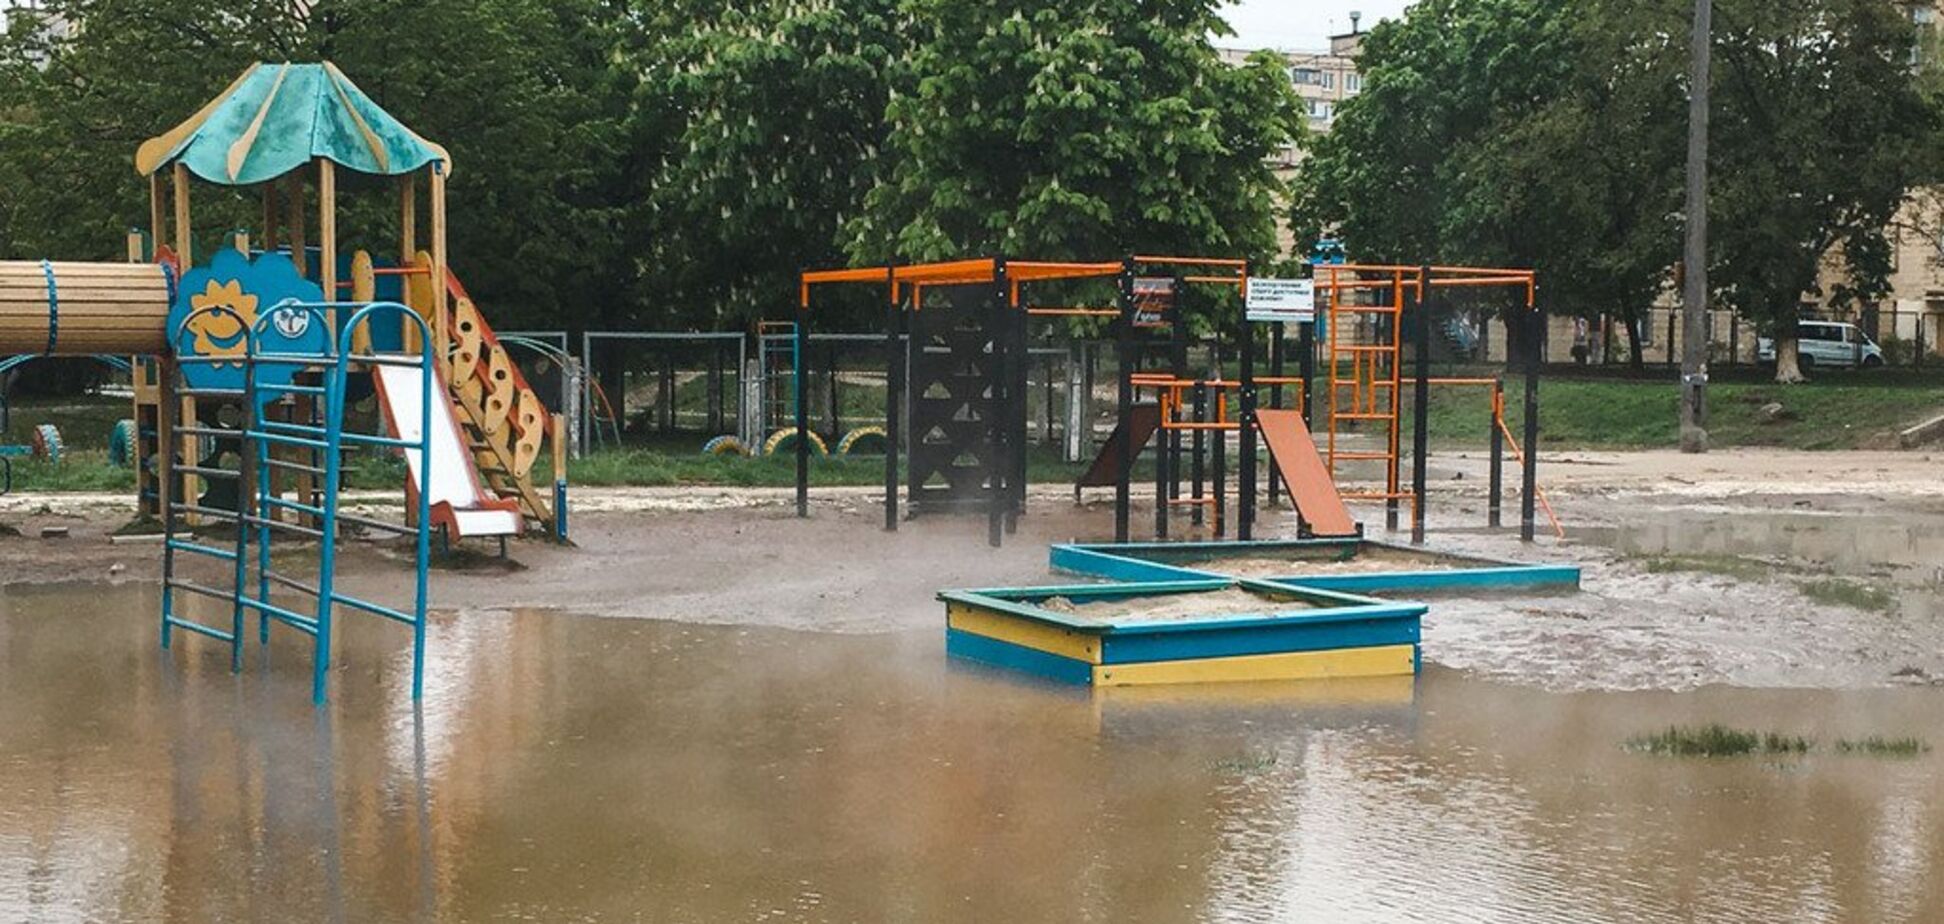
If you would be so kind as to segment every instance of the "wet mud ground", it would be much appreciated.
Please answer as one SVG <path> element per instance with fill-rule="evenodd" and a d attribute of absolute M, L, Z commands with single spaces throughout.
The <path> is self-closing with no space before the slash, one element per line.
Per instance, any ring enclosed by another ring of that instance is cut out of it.
<path fill-rule="evenodd" d="M 78 517 L 71 539 L 0 541 L 0 909 L 5 921 L 1497 921 L 1925 921 L 1944 917 L 1944 766 L 1935 752 L 1901 760 L 1837 754 L 1837 739 L 1911 735 L 1944 747 L 1943 510 L 1930 498 L 1789 494 L 1726 496 L 1590 491 L 1563 499 L 1572 538 L 1533 549 L 1470 529 L 1483 514 L 1475 500 L 1452 497 L 1433 523 L 1438 547 L 1583 564 L 1583 594 L 1435 602 L 1427 622 L 1421 678 L 1085 693 L 946 661 L 936 589 L 1047 582 L 1045 542 L 1100 538 L 1110 513 L 1042 501 L 1006 549 L 988 550 L 975 520 L 916 521 L 891 538 L 867 501 L 823 498 L 807 524 L 768 502 L 726 509 L 591 513 L 577 523 L 578 550 L 516 545 L 521 570 L 439 574 L 423 705 L 410 704 L 408 633 L 378 619 L 343 617 L 330 705 L 308 706 L 308 649 L 285 633 L 231 676 L 225 650 L 200 638 L 157 650 L 152 547 L 107 546 L 104 518 Z M 1809 755 L 1675 760 L 1628 751 L 1627 738 L 1671 725 L 1714 722 L 1815 738 Z M 1813 600 L 1804 583 L 1839 579 L 1889 589 L 1887 611 Z M 399 563 L 368 547 L 351 556 L 352 581 L 377 596 L 402 586 Z M 1653 569 L 1670 554 L 1762 562 L 1752 575 Z"/>

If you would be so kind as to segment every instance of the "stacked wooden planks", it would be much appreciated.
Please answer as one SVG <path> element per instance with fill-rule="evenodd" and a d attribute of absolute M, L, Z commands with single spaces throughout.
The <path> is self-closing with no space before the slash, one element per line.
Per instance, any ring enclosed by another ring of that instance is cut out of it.
<path fill-rule="evenodd" d="M 143 263 L 0 261 L 0 355 L 19 354 L 82 355 L 101 354 L 159 354 L 166 349 L 170 286 L 160 265 Z"/>

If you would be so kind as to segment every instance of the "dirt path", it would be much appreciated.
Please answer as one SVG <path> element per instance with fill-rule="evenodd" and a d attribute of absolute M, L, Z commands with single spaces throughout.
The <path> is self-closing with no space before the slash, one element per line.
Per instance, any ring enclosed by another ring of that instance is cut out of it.
<path fill-rule="evenodd" d="M 1546 485 L 1569 528 L 1569 539 L 1522 546 L 1510 532 L 1483 533 L 1483 459 L 1453 454 L 1435 460 L 1431 508 L 1433 546 L 1514 559 L 1576 561 L 1586 570 L 1584 593 L 1555 597 L 1436 601 L 1426 623 L 1426 660 L 1495 677 L 1565 689 L 1682 689 L 1705 685 L 1850 687 L 1944 680 L 1944 482 L 1932 456 L 1906 453 L 1773 453 L 1738 451 L 1693 458 L 1670 453 L 1572 454 L 1545 460 Z M 464 612 L 540 606 L 606 616 L 847 632 L 901 631 L 936 626 L 940 589 L 1033 585 L 1059 580 L 1045 566 L 1048 542 L 1105 539 L 1112 531 L 1111 492 L 1098 492 L 1077 509 L 1065 488 L 1035 488 L 1030 514 L 1002 549 L 988 549 L 981 517 L 920 518 L 886 534 L 874 488 L 817 489 L 810 520 L 795 518 L 789 489 L 587 489 L 575 493 L 574 549 L 531 540 L 513 544 L 511 566 L 435 573 L 431 587 L 436 607 Z M 161 550 L 153 540 L 117 545 L 107 535 L 130 515 L 126 499 L 116 494 L 0 498 L 0 518 L 26 535 L 0 539 L 0 591 L 14 583 L 155 581 Z M 409 591 L 409 571 L 399 556 L 370 543 L 345 545 L 342 584 L 354 592 L 390 599 Z M 1756 561 L 1753 576 L 1731 577 L 1660 561 L 1685 556 Z M 1890 594 L 1890 607 L 1863 607 L 1811 594 L 1819 583 L 1854 596 L 1859 589 Z M 1296 525 L 1287 513 L 1266 512 L 1259 536 L 1291 536 Z M 1383 538 L 1381 510 L 1365 507 L 1352 511 Z M 67 527 L 66 538 L 36 538 L 45 526 Z M 1134 514 L 1140 536 L 1150 523 L 1145 502 Z M 360 495 L 361 503 L 388 503 L 384 495 Z"/>

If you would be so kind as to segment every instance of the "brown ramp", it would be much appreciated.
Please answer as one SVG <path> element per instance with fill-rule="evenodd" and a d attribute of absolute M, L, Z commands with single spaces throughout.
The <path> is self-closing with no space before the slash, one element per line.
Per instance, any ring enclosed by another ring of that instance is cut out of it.
<path fill-rule="evenodd" d="M 1320 537 L 1344 537 L 1357 535 L 1358 531 L 1316 447 L 1299 410 L 1258 409 L 1256 413 L 1258 427 L 1269 449 L 1272 459 L 1300 513 L 1314 535 Z"/>
<path fill-rule="evenodd" d="M 1121 447 L 1129 437 L 1129 430 L 1133 431 L 1133 443 L 1130 459 L 1137 458 L 1150 441 L 1160 422 L 1158 404 L 1136 404 L 1131 407 L 1129 417 L 1118 424 L 1105 445 L 1085 473 L 1076 483 L 1075 488 L 1116 486 L 1120 479 L 1119 463 Z"/>

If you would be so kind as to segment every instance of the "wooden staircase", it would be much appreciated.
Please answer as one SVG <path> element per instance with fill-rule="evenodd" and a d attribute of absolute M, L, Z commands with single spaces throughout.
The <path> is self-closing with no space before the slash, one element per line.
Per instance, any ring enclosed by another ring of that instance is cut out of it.
<path fill-rule="evenodd" d="M 539 396 L 531 388 L 455 276 L 448 271 L 444 297 L 435 300 L 444 307 L 449 341 L 449 387 L 456 417 L 469 444 L 481 482 L 499 498 L 518 501 L 524 519 L 535 528 L 551 533 L 556 523 L 549 496 L 535 487 L 531 472 L 550 433 L 551 418 Z M 415 299 L 412 307 L 421 311 L 425 308 Z"/>

